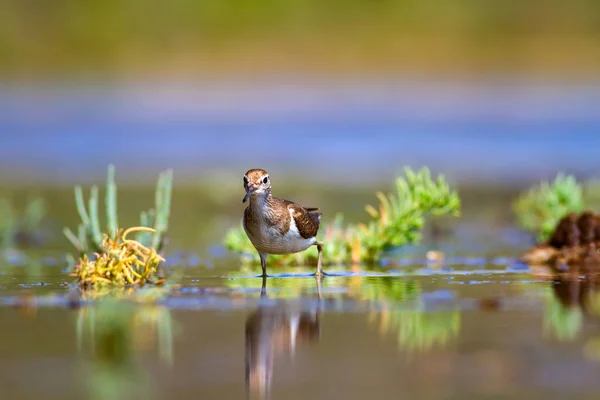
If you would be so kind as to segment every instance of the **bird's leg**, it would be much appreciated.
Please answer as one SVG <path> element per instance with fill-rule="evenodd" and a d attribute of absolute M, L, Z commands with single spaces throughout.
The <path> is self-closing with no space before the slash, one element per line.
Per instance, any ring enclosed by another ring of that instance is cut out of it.
<path fill-rule="evenodd" d="M 260 259 L 261 261 L 262 273 L 262 277 L 265 278 L 267 277 L 266 268 L 266 262 L 268 255 L 267 253 L 261 253 L 259 252 Z"/>
<path fill-rule="evenodd" d="M 315 274 L 315 280 L 317 284 L 317 290 L 318 298 L 319 306 L 322 299 L 322 285 L 323 277 Z"/>
<path fill-rule="evenodd" d="M 267 292 L 266 291 L 266 285 L 267 279 L 266 275 L 263 275 L 262 278 L 261 294 L 261 298 L 267 297 L 266 296 Z"/>
<path fill-rule="evenodd" d="M 318 250 L 318 254 L 317 269 L 315 273 L 315 277 L 321 277 L 325 275 L 327 275 L 323 272 L 322 267 L 322 258 L 324 246 L 323 242 L 316 242 L 315 245 L 316 245 Z"/>

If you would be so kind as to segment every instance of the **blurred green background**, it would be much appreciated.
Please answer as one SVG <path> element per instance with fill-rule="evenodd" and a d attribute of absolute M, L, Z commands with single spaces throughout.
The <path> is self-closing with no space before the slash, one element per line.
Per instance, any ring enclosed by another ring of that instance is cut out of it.
<path fill-rule="evenodd" d="M 78 74 L 84 76 L 139 77 L 190 76 L 253 76 L 285 72 L 331 76 L 390 75 L 406 74 L 437 75 L 522 74 L 571 78 L 596 76 L 600 70 L 600 2 L 593 0 L 560 1 L 556 0 L 510 1 L 473 0 L 327 0 L 206 0 L 202 1 L 114 0 L 93 1 L 77 0 L 5 0 L 0 3 L 0 72 L 6 77 L 64 76 L 72 79 Z"/>
<path fill-rule="evenodd" d="M 116 163 L 119 185 L 151 188 L 160 169 L 174 168 L 176 186 L 202 190 L 205 201 L 229 205 L 238 219 L 242 173 L 253 167 L 269 169 L 280 194 L 308 204 L 325 203 L 319 197 L 335 197 L 329 215 L 337 209 L 362 211 L 365 198 L 375 190 L 388 188 L 404 166 L 430 167 L 433 173 L 442 173 L 463 190 L 474 189 L 479 199 L 483 191 L 498 199 L 502 189 L 510 193 L 562 171 L 584 178 L 596 177 L 600 122 L 597 105 L 600 100 L 600 2 L 589 0 L 561 1 L 389 0 L 203 0 L 119 0 L 3 0 L 0 5 L 0 184 L 8 188 L 64 189 L 71 200 L 71 185 L 104 182 L 107 164 Z M 187 205 L 191 209 L 202 200 Z"/>

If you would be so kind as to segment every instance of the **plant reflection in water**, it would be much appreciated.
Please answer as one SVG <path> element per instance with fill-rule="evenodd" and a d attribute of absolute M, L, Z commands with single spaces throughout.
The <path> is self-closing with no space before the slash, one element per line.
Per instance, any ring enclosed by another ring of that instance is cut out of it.
<path fill-rule="evenodd" d="M 161 362 L 170 367 L 173 363 L 173 342 L 171 313 L 168 308 L 151 304 L 138 304 L 109 295 L 99 299 L 92 306 L 79 308 L 77 319 L 77 345 L 80 352 L 84 351 L 84 337 L 87 337 L 91 354 L 91 364 L 85 379 L 91 398 L 100 400 L 115 399 L 152 398 L 152 383 L 136 357 L 140 352 L 157 347 Z"/>
<path fill-rule="evenodd" d="M 577 270 L 572 272 L 555 274 L 552 279 L 552 291 L 548 298 L 544 322 L 545 331 L 547 335 L 551 334 L 560 341 L 572 341 L 584 333 L 586 324 L 600 326 L 600 275 L 596 273 L 580 274 Z M 584 357 L 600 362 L 600 335 L 592 335 L 583 346 Z"/>
<path fill-rule="evenodd" d="M 421 287 L 418 281 L 388 277 L 366 281 L 361 285 L 361 289 L 358 293 L 361 299 L 370 303 L 369 319 L 371 323 L 379 322 L 379 331 L 383 336 L 392 333 L 397 335 L 398 346 L 401 350 L 410 351 L 427 351 L 448 345 L 452 339 L 458 336 L 461 324 L 460 308 L 441 311 L 427 311 L 421 299 Z M 398 303 L 410 304 L 409 308 L 400 308 Z"/>
<path fill-rule="evenodd" d="M 262 399 L 269 398 L 272 381 L 274 362 L 283 355 L 294 356 L 297 345 L 304 343 L 316 343 L 320 337 L 320 324 L 324 296 L 340 296 L 339 290 L 323 293 L 322 284 L 328 289 L 335 289 L 332 278 L 316 279 L 318 298 L 317 303 L 303 302 L 301 294 L 307 292 L 305 284 L 313 279 L 270 279 L 274 283 L 276 303 L 268 302 L 264 303 L 246 319 L 245 341 L 246 389 L 249 397 L 255 395 Z M 368 319 L 372 322 L 379 321 L 380 332 L 383 336 L 392 333 L 398 336 L 398 348 L 403 351 L 428 351 L 446 346 L 460 333 L 461 321 L 460 309 L 456 308 L 440 311 L 429 311 L 420 299 L 421 289 L 418 281 L 395 277 L 390 277 L 367 279 L 360 277 L 352 277 L 343 280 L 346 290 L 344 295 L 365 305 L 368 309 Z M 261 293 L 261 300 L 267 297 L 266 278 L 262 280 Z M 292 302 L 289 298 L 290 292 L 295 292 L 298 302 Z M 281 290 L 286 285 L 296 290 Z"/>

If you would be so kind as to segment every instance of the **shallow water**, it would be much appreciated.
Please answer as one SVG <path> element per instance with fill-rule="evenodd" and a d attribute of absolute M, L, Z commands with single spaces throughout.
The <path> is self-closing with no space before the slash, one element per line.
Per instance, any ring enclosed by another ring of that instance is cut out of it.
<path fill-rule="evenodd" d="M 271 398 L 427 398 L 592 398 L 600 388 L 597 378 L 600 367 L 600 297 L 593 297 L 593 285 L 575 282 L 553 282 L 546 271 L 528 268 L 515 260 L 531 243 L 531 238 L 515 229 L 504 208 L 507 196 L 465 196 L 463 218 L 440 224 L 440 232 L 426 231 L 424 244 L 393 253 L 376 268 L 327 267 L 329 274 L 320 284 L 311 276 L 315 266 L 271 269 L 264 291 L 257 266 L 245 266 L 217 246 L 225 229 L 239 221 L 239 191 L 226 192 L 227 201 L 221 203 L 202 193 L 178 189 L 174 192 L 167 265 L 175 286 L 167 297 L 146 290 L 142 305 L 124 301 L 114 304 L 105 296 L 82 296 L 73 287 L 62 256 L 69 244 L 60 234 L 60 226 L 77 224 L 71 190 L 41 190 L 52 216 L 44 225 L 50 236 L 42 249 L 5 254 L 0 263 L 0 355 L 0 381 L 5 399 L 133 399 L 244 398 L 247 389 L 255 399 L 270 393 Z M 349 198 L 338 189 L 332 193 L 310 189 L 316 202 L 328 211 L 337 205 L 350 211 L 373 199 L 371 193 L 354 192 Z M 135 223 L 135 212 L 147 206 L 139 199 L 152 199 L 151 191 L 125 190 L 118 192 L 123 224 Z M 442 264 L 425 260 L 425 250 L 433 248 L 446 253 Z M 123 301 L 131 298 L 125 291 L 114 294 Z M 199 205 L 216 210 L 209 215 L 198 209 Z M 14 199 L 23 198 L 24 193 L 16 191 Z M 203 224 L 190 224 L 190 219 L 201 220 Z"/>
<path fill-rule="evenodd" d="M 595 287 L 575 282 L 553 282 L 546 273 L 507 260 L 507 265 L 453 265 L 449 270 L 439 266 L 413 268 L 412 275 L 399 270 L 353 271 L 330 268 L 336 275 L 327 277 L 320 283 L 307 275 L 311 268 L 278 270 L 266 283 L 266 293 L 261 296 L 262 280 L 254 275 L 255 269 L 241 269 L 235 264 L 209 270 L 204 267 L 187 267 L 175 292 L 153 304 L 133 305 L 126 301 L 116 305 L 88 298 L 84 303 L 74 300 L 73 289 L 63 284 L 65 276 L 58 267 L 43 267 L 34 274 L 15 279 L 12 273 L 1 276 L 0 317 L 5 328 L 0 331 L 0 382 L 6 399 L 150 398 L 201 398 L 243 399 L 247 390 L 258 399 L 261 390 L 275 398 L 406 398 L 595 398 L 600 387 L 597 377 L 600 370 L 600 297 L 593 297 Z M 246 385 L 246 365 L 250 376 Z"/>

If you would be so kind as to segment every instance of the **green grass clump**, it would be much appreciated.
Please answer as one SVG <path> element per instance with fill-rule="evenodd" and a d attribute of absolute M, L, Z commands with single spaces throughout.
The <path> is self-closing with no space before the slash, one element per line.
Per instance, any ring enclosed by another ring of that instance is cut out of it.
<path fill-rule="evenodd" d="M 166 261 L 158 255 L 155 249 L 146 247 L 139 242 L 127 238 L 128 233 L 138 231 L 153 231 L 153 229 L 144 227 L 133 227 L 124 232 L 119 230 L 114 240 L 105 234 L 101 247 L 101 251 L 95 254 L 93 261 L 85 253 L 79 260 L 72 275 L 77 277 L 77 282 L 84 288 L 96 288 L 100 286 L 113 285 L 117 286 L 154 284 L 163 283 L 163 279 L 153 280 L 159 271 L 160 263 Z"/>
<path fill-rule="evenodd" d="M 75 198 L 77 210 L 81 219 L 76 235 L 69 227 L 64 227 L 64 234 L 75 247 L 80 256 L 94 252 L 101 253 L 103 249 L 103 242 L 105 234 L 100 226 L 99 209 L 99 192 L 98 187 L 94 185 L 90 191 L 90 197 L 86 204 L 81 186 L 75 186 Z M 159 175 L 155 193 L 155 208 L 140 213 L 140 226 L 152 228 L 152 231 L 145 230 L 138 232 L 137 240 L 144 246 L 153 248 L 160 253 L 164 245 L 170 213 L 170 207 L 173 175 L 172 170 L 167 170 Z M 111 164 L 108 168 L 105 199 L 106 229 L 106 235 L 114 240 L 119 228 L 117 212 L 117 186 L 115 180 L 115 167 Z"/>
<path fill-rule="evenodd" d="M 77 236 L 68 227 L 64 227 L 64 234 L 76 248 L 80 259 L 76 262 L 72 258 L 73 274 L 82 288 L 96 288 L 108 285 L 138 285 L 162 283 L 162 279 L 152 280 L 159 272 L 159 263 L 164 260 L 159 254 L 164 246 L 170 212 L 170 206 L 172 187 L 172 170 L 160 173 L 155 192 L 155 208 L 142 212 L 140 216 L 141 226 L 127 229 L 124 233 L 119 227 L 117 216 L 117 187 L 115 181 L 115 167 L 111 164 L 108 168 L 105 203 L 106 215 L 106 234 L 101 231 L 99 213 L 99 192 L 96 185 L 91 188 L 90 197 L 86 205 L 81 186 L 76 186 L 75 191 L 76 206 L 82 222 L 79 224 Z M 136 233 L 136 239 L 126 239 L 128 232 Z"/>
<path fill-rule="evenodd" d="M 36 242 L 36 237 L 41 233 L 41 224 L 46 215 L 46 204 L 43 198 L 39 197 L 32 197 L 27 200 L 24 210 L 19 210 L 15 207 L 13 202 L 7 197 L 2 197 L 0 200 L 0 249 L 13 249 L 17 247 L 21 244 L 32 244 Z"/>
<path fill-rule="evenodd" d="M 381 257 L 382 253 L 390 248 L 419 243 L 422 237 L 422 232 L 427 214 L 438 216 L 448 214 L 456 216 L 460 215 L 460 200 L 457 192 L 450 189 L 449 185 L 441 174 L 437 180 L 433 180 L 428 169 L 424 168 L 416 172 L 406 167 L 405 172 L 407 178 L 401 177 L 396 179 L 396 192 L 386 195 L 380 191 L 376 195 L 379 200 L 379 208 L 367 205 L 366 210 L 373 219 L 367 224 L 359 224 L 359 230 L 357 243 L 360 244 L 360 258 L 368 262 L 375 262 Z"/>
<path fill-rule="evenodd" d="M 561 218 L 571 212 L 580 213 L 584 208 L 583 186 L 572 176 L 559 173 L 556 177 L 553 182 L 544 181 L 522 193 L 514 203 L 513 208 L 517 216 L 520 226 L 525 230 L 534 234 L 539 241 L 547 240 L 552 234 L 556 225 Z"/>
<path fill-rule="evenodd" d="M 387 194 L 379 192 L 375 195 L 379 201 L 379 206 L 366 205 L 366 210 L 372 219 L 366 224 L 345 224 L 343 215 L 337 214 L 333 221 L 323 226 L 321 235 L 325 245 L 324 263 L 329 265 L 334 264 L 370 264 L 378 262 L 385 251 L 396 247 L 420 242 L 426 216 L 430 214 L 434 216 L 448 214 L 456 216 L 460 215 L 460 200 L 457 192 L 452 190 L 442 175 L 433 180 L 427 167 L 415 172 L 409 168 L 405 168 L 405 177 L 396 178 L 395 192 Z M 241 255 L 242 261 L 258 263 L 260 259 L 241 226 L 229 231 L 224 240 L 225 247 Z M 316 249 L 312 249 L 291 255 L 270 256 L 269 262 L 273 264 L 287 265 L 294 264 L 307 264 L 314 261 L 317 255 Z"/>

